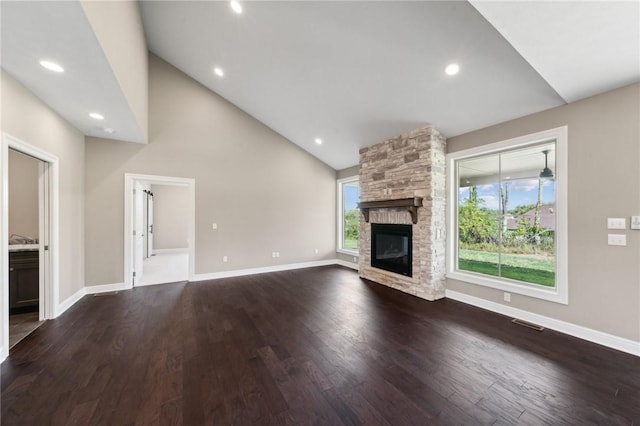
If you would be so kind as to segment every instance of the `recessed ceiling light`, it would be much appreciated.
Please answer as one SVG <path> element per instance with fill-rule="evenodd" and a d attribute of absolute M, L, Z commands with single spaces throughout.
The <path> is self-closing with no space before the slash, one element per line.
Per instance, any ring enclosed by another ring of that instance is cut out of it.
<path fill-rule="evenodd" d="M 224 72 L 221 68 L 217 67 L 215 67 L 214 70 L 214 72 L 217 76 L 222 77 L 224 76 Z"/>
<path fill-rule="evenodd" d="M 242 13 L 242 6 L 239 1 L 235 0 L 231 0 L 230 3 L 230 5 L 232 9 L 235 13 L 240 14 Z"/>
<path fill-rule="evenodd" d="M 88 114 L 90 117 L 95 119 L 98 120 L 103 120 L 104 118 L 104 116 L 98 113 L 94 113 L 96 112 Z"/>
<path fill-rule="evenodd" d="M 448 75 L 455 75 L 459 73 L 460 69 L 459 65 L 454 63 L 450 64 L 445 68 L 445 73 Z"/>
<path fill-rule="evenodd" d="M 60 73 L 64 72 L 64 68 L 58 64 L 50 61 L 44 60 L 40 60 L 40 65 L 52 71 Z"/>
<path fill-rule="evenodd" d="M 315 138 L 315 140 L 314 140 L 316 144 L 321 145 L 323 142 L 321 138 Z"/>

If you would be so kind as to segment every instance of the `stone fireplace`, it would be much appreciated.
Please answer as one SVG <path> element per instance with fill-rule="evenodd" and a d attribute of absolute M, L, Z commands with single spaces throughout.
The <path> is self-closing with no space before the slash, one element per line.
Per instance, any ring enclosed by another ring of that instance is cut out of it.
<path fill-rule="evenodd" d="M 445 140 L 435 128 L 428 126 L 360 150 L 360 168 L 359 177 L 361 196 L 359 273 L 361 277 L 431 301 L 444 298 L 445 265 Z M 400 229 L 411 228 L 410 240 L 397 239 L 394 243 L 392 231 L 382 241 L 389 246 L 372 253 L 372 229 L 393 230 L 386 225 L 404 225 Z M 400 246 L 411 240 L 410 250 Z M 401 269 L 404 262 L 411 262 L 407 269 Z"/>

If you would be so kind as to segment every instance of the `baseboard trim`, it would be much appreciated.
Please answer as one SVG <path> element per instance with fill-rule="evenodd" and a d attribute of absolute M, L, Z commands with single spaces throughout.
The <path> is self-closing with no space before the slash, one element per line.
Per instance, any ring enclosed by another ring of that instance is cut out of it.
<path fill-rule="evenodd" d="M 342 266 L 358 271 L 360 269 L 359 268 L 358 264 L 342 260 L 343 259 L 335 259 L 335 264 Z"/>
<path fill-rule="evenodd" d="M 54 318 L 57 318 L 72 306 L 83 297 L 86 293 L 86 287 L 83 287 L 65 300 L 57 305 L 55 311 Z"/>
<path fill-rule="evenodd" d="M 124 283 L 113 283 L 115 284 L 110 284 L 91 286 L 84 287 L 79 290 L 75 293 L 56 306 L 54 318 L 56 318 L 61 315 L 86 295 L 89 294 L 93 294 L 107 292 L 125 290 L 126 288 Z"/>
<path fill-rule="evenodd" d="M 203 274 L 195 274 L 191 281 L 200 281 L 243 276 L 250 275 L 291 270 L 314 267 L 332 265 L 337 264 L 337 259 L 328 259 L 330 260 L 325 260 L 305 262 L 290 264 L 277 265 L 271 266 L 254 268 L 235 270 Z"/>
<path fill-rule="evenodd" d="M 153 283 L 135 283 L 133 287 L 136 288 L 151 286 L 161 285 L 178 283 L 187 282 L 191 280 L 185 279 L 184 280 L 174 281 L 163 282 Z"/>
<path fill-rule="evenodd" d="M 120 291 L 126 290 L 130 289 L 126 287 L 125 283 L 114 283 L 112 284 L 105 284 L 101 285 L 89 286 L 85 287 L 86 294 L 95 294 L 107 292 Z"/>
<path fill-rule="evenodd" d="M 518 318 L 533 323 L 538 324 L 550 329 L 614 349 L 634 355 L 640 356 L 640 342 L 616 336 L 574 324 L 504 305 L 451 290 L 446 290 L 444 295 L 448 298 L 478 307 L 514 318 Z"/>
<path fill-rule="evenodd" d="M 189 252 L 189 248 L 171 248 L 169 249 L 156 249 L 152 250 L 152 255 L 155 254 L 170 254 L 187 253 Z"/>

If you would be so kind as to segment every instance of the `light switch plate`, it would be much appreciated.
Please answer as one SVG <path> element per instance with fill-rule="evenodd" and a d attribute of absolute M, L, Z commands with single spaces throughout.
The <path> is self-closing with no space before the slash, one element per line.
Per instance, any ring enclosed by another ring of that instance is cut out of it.
<path fill-rule="evenodd" d="M 640 216 L 631 216 L 631 229 L 638 230 L 640 230 Z"/>
<path fill-rule="evenodd" d="M 626 229 L 626 219 L 624 218 L 608 218 L 608 229 Z"/>
<path fill-rule="evenodd" d="M 626 235 L 622 234 L 608 234 L 608 245 L 615 246 L 625 246 L 627 245 L 626 240 Z"/>

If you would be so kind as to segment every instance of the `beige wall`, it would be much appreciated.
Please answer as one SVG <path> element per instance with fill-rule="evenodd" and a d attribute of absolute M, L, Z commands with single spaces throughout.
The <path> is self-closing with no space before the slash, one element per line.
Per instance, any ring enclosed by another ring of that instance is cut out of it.
<path fill-rule="evenodd" d="M 189 200 L 189 191 L 187 187 L 164 185 L 151 185 L 151 191 L 153 194 L 153 250 L 184 248 L 188 248 Z"/>
<path fill-rule="evenodd" d="M 337 171 L 336 174 L 337 179 L 342 179 L 352 177 L 358 177 L 359 175 L 359 165 L 357 165 Z"/>
<path fill-rule="evenodd" d="M 8 225 L 9 235 L 16 234 L 32 238 L 38 238 L 39 232 L 39 225 L 38 220 L 39 212 L 38 197 L 39 165 L 39 160 L 16 151 L 10 149 L 8 158 L 9 196 L 9 216 Z"/>
<path fill-rule="evenodd" d="M 569 189 L 569 306 L 512 294 L 510 306 L 640 342 L 640 231 L 628 231 L 629 215 L 640 215 L 640 83 L 570 104 L 449 139 L 447 152 L 453 152 L 561 126 L 567 125 L 569 136 Z M 501 291 L 448 279 L 446 288 L 503 304 Z M 607 217 L 626 217 L 628 246 L 616 247 L 607 245 L 607 232 L 620 233 L 607 230 Z"/>
<path fill-rule="evenodd" d="M 148 141 L 148 56 L 145 35 L 137 1 L 127 0 L 109 1 L 82 0 L 81 5 L 105 54 L 140 129 L 144 141 Z"/>
<path fill-rule="evenodd" d="M 58 157 L 59 161 L 59 235 L 60 287 L 58 303 L 65 300 L 84 286 L 84 160 L 85 147 L 83 135 L 49 108 L 30 92 L 8 74 L 2 71 L 2 131 Z"/>
<path fill-rule="evenodd" d="M 123 282 L 123 201 L 124 172 L 192 178 L 196 181 L 196 210 L 195 273 L 206 273 L 335 258 L 335 171 L 154 55 L 149 61 L 149 102 L 150 144 L 144 145 L 92 138 L 86 138 L 86 244 L 87 248 L 86 275 L 87 286 Z M 280 251 L 280 258 L 272 259 L 271 251 Z M 212 223 L 218 223 L 218 230 L 212 230 Z M 228 263 L 222 263 L 222 256 L 228 256 Z"/>

